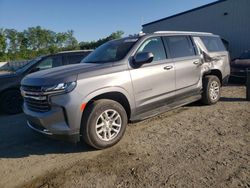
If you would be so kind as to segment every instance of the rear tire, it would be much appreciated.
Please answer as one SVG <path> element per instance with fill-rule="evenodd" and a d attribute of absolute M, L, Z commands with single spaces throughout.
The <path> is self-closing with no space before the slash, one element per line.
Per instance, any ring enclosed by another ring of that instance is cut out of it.
<path fill-rule="evenodd" d="M 5 91 L 1 96 L 1 100 L 0 107 L 3 112 L 7 114 L 17 114 L 22 112 L 22 109 L 23 99 L 21 95 L 20 91 L 16 90 L 7 90 L 9 91 Z"/>
<path fill-rule="evenodd" d="M 206 105 L 211 105 L 217 103 L 219 101 L 221 93 L 221 85 L 220 81 L 218 77 L 213 75 L 208 75 L 203 78 L 203 90 L 201 102 Z"/>
<path fill-rule="evenodd" d="M 102 99 L 95 101 L 86 108 L 84 112 L 83 119 L 81 124 L 81 128 L 80 133 L 81 131 L 82 138 L 86 143 L 97 149 L 102 149 L 110 147 L 114 145 L 121 140 L 125 132 L 128 120 L 127 119 L 127 115 L 125 110 L 121 104 L 115 101 L 106 99 Z"/>

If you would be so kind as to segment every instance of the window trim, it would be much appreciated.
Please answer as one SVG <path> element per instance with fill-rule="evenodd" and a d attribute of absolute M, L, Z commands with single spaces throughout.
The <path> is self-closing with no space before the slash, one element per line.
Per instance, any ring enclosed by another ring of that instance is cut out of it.
<path fill-rule="evenodd" d="M 197 46 L 194 41 L 193 37 L 189 35 L 189 37 L 188 35 L 190 42 L 191 40 L 191 44 L 194 50 L 195 56 L 199 55 L 199 51 Z"/>

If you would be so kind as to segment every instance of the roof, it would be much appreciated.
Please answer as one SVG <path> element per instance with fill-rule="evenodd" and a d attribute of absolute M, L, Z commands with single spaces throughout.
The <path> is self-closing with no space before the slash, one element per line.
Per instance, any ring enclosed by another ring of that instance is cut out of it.
<path fill-rule="evenodd" d="M 199 7 L 186 11 L 180 13 L 167 17 L 151 22 L 147 23 L 142 25 L 142 27 L 153 24 L 159 22 L 169 19 L 182 15 L 198 10 L 208 7 L 215 5 L 219 3 L 221 3 L 226 1 L 228 0 L 219 0 Z"/>

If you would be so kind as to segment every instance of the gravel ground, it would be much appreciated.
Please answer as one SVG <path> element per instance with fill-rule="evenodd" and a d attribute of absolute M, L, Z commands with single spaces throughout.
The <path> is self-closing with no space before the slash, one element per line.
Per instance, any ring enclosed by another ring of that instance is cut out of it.
<path fill-rule="evenodd" d="M 245 88 L 241 86 L 230 86 L 223 88 L 221 100 L 214 106 L 201 106 L 197 103 L 191 104 L 135 124 L 130 124 L 122 141 L 114 147 L 100 151 L 95 151 L 85 145 L 74 145 L 59 141 L 52 140 L 33 132 L 26 127 L 24 115 L 6 116 L 0 116 L 0 187 L 101 187 L 233 187 L 245 187 L 250 188 L 250 102 L 245 101 Z"/>

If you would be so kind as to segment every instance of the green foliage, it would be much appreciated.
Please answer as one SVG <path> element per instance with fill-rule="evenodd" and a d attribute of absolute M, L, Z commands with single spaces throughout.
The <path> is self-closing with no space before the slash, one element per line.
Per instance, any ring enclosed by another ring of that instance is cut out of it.
<path fill-rule="evenodd" d="M 66 32 L 56 32 L 46 29 L 45 29 L 40 26 L 32 27 L 20 32 L 14 29 L 6 29 L 0 28 L 0 61 L 21 60 L 26 60 L 34 58 L 38 56 L 43 55 L 55 53 L 59 51 L 69 50 L 84 49 L 94 49 L 100 45 L 110 40 L 121 38 L 124 33 L 122 31 L 118 31 L 113 33 L 107 37 L 100 39 L 96 41 L 86 42 L 82 42 L 78 43 L 77 39 L 74 36 L 74 30 L 69 30 Z"/>
<path fill-rule="evenodd" d="M 107 37 L 100 39 L 96 41 L 86 42 L 81 42 L 79 43 L 80 49 L 94 49 L 108 41 L 121 38 L 124 33 L 123 31 L 116 31 L 118 32 L 113 32 L 112 34 Z"/>
<path fill-rule="evenodd" d="M 35 57 L 40 55 L 44 55 L 58 52 L 66 49 L 71 50 L 78 49 L 78 43 L 74 36 L 72 30 L 65 32 L 57 33 L 53 31 L 41 28 L 40 25 L 36 27 L 31 27 L 21 32 L 19 32 L 14 29 L 0 29 L 0 61 L 31 59 Z"/>
<path fill-rule="evenodd" d="M 6 39 L 7 41 L 5 30 L 1 28 L 0 29 L 0 58 L 1 56 L 4 62 L 6 59 L 6 55 L 5 51 L 6 53 L 7 44 Z"/>

